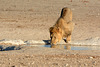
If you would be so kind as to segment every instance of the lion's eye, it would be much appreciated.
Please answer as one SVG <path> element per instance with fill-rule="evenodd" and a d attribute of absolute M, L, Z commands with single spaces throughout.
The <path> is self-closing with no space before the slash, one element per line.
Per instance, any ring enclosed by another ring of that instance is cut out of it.
<path fill-rule="evenodd" d="M 55 35 L 54 38 L 56 39 Z"/>

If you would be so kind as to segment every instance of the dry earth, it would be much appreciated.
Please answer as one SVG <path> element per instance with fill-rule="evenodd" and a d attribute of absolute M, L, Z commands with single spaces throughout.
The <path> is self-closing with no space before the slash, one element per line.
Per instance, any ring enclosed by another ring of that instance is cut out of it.
<path fill-rule="evenodd" d="M 99 37 L 100 37 L 100 1 L 98 0 L 84 0 L 86 1 L 78 0 L 73 0 L 71 3 L 70 0 L 0 0 L 0 40 L 3 39 L 20 39 L 25 41 L 28 40 L 46 40 L 50 39 L 49 37 L 49 33 L 48 29 L 55 23 L 57 19 L 60 15 L 61 9 L 64 7 L 68 7 L 72 9 L 73 13 L 73 21 L 75 24 L 75 28 L 73 33 L 72 40 L 82 40 L 90 38 Z M 100 50 L 92 51 L 93 50 L 83 51 L 79 51 L 65 50 L 48 48 L 38 47 L 24 47 L 20 50 L 8 51 L 0 51 L 0 67 L 99 67 L 100 65 Z"/>
<path fill-rule="evenodd" d="M 20 50 L 4 51 L 0 52 L 0 67 L 99 67 L 100 65 L 100 50 L 96 51 L 75 51 L 69 50 L 55 49 L 51 48 L 35 47 L 28 47 L 22 46 L 21 45 Z"/>
<path fill-rule="evenodd" d="M 45 40 L 49 39 L 49 34 L 48 30 L 56 21 L 60 15 L 61 9 L 64 7 L 68 7 L 72 9 L 73 13 L 73 22 L 75 22 L 75 28 L 74 30 L 72 39 L 75 40 L 81 40 L 93 37 L 100 37 L 99 31 L 100 31 L 100 13 L 100 1 L 98 0 L 93 1 L 93 0 L 87 2 L 83 2 L 79 0 L 75 0 L 72 2 L 69 1 L 71 0 L 49 0 L 41 0 L 43 1 L 37 0 L 16 0 L 18 1 L 10 0 L 0 0 L 0 39 L 16 39 L 31 40 L 29 39 L 36 40 Z"/>

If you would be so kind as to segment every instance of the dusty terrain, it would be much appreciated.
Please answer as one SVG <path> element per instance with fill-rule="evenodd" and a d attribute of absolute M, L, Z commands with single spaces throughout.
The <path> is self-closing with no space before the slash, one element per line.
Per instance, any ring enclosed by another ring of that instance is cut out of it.
<path fill-rule="evenodd" d="M 0 67 L 99 67 L 100 65 L 100 50 L 96 51 L 95 50 L 93 51 L 90 50 L 86 51 L 77 51 L 67 50 L 51 48 L 37 47 L 29 47 L 22 46 L 21 45 L 20 50 L 15 50 L 5 51 L 1 51 L 0 54 Z"/>
<path fill-rule="evenodd" d="M 85 0 L 84 2 L 81 0 L 73 0 L 71 3 L 70 0 L 15 0 L 0 0 L 0 40 L 3 39 L 20 39 L 25 41 L 28 40 L 49 40 L 49 27 L 51 27 L 56 21 L 60 15 L 61 9 L 64 7 L 68 7 L 72 9 L 73 13 L 73 21 L 75 24 L 75 28 L 72 36 L 72 40 L 82 40 L 90 38 L 99 37 L 100 37 L 100 1 L 98 0 Z M 19 50 L 5 51 L 0 51 L 0 67 L 99 67 L 100 65 L 100 50 L 92 51 L 91 50 L 85 51 L 79 51 L 65 50 L 49 48 L 37 47 L 23 47 L 23 48 Z M 99 43 L 98 45 L 100 45 Z"/>

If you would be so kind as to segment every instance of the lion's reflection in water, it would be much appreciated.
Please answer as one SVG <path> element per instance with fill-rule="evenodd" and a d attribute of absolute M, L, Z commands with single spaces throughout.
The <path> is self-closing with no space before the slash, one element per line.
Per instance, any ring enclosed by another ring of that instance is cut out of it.
<path fill-rule="evenodd" d="M 52 48 L 62 49 L 71 50 L 71 45 L 65 45 L 60 44 L 56 45 L 51 45 L 51 49 Z"/>

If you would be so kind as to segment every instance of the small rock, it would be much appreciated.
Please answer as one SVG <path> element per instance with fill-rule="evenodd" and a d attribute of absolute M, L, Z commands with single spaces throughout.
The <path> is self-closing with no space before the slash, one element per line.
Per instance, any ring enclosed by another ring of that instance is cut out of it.
<path fill-rule="evenodd" d="M 7 59 L 11 61 L 11 59 L 9 58 Z"/>
<path fill-rule="evenodd" d="M 34 62 L 30 63 L 32 64 L 36 63 Z"/>
<path fill-rule="evenodd" d="M 15 66 L 10 66 L 13 67 L 17 67 Z"/>
<path fill-rule="evenodd" d="M 93 59 L 92 55 L 90 58 L 89 56 L 89 59 Z"/>
<path fill-rule="evenodd" d="M 69 64 L 66 64 L 67 67 Z"/>
<path fill-rule="evenodd" d="M 84 66 L 87 66 L 87 64 L 84 64 Z"/>

